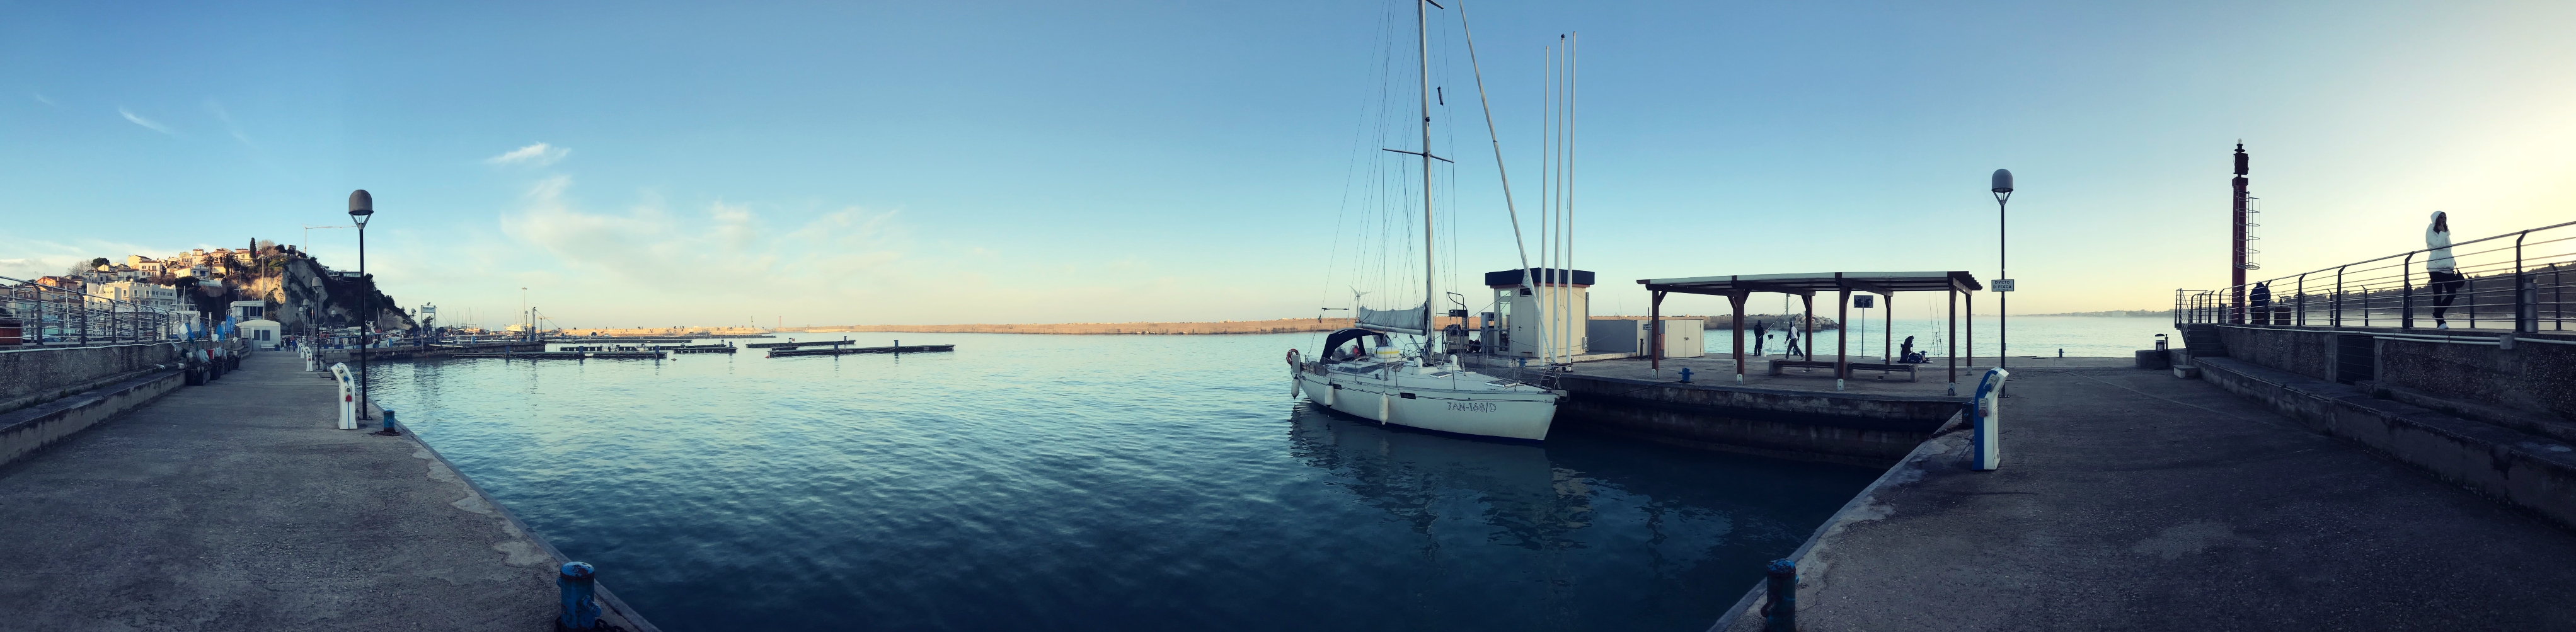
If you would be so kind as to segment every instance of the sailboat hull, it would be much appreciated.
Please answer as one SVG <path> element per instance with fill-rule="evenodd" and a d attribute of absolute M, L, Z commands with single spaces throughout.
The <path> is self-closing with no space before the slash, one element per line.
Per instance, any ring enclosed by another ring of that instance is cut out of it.
<path fill-rule="evenodd" d="M 1343 413 L 1386 424 L 1467 435 L 1539 441 L 1543 441 L 1550 430 L 1558 399 L 1554 393 L 1525 386 L 1503 389 L 1486 388 L 1482 377 L 1462 389 L 1455 381 L 1432 378 L 1407 379 L 1396 375 L 1384 379 L 1335 371 L 1322 374 L 1300 370 L 1296 378 L 1309 401 Z"/>

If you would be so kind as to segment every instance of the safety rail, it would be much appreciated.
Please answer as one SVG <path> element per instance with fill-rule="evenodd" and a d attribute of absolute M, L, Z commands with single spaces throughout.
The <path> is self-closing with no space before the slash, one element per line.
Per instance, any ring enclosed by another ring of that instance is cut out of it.
<path fill-rule="evenodd" d="M 2431 249 L 2423 249 L 2220 289 L 2176 291 L 2174 316 L 2177 329 L 2192 323 L 2324 328 L 2416 328 L 2421 326 L 2522 333 L 2569 331 L 2570 300 L 2565 295 L 2576 279 L 2566 275 L 2576 271 L 2576 222 L 2568 222 L 2451 244 L 2454 268 L 2442 276 L 2429 269 Z"/>
<path fill-rule="evenodd" d="M 0 275 L 0 346 L 79 346 L 179 340 L 189 336 L 192 323 L 179 312 L 87 292 L 85 281 L 81 291 Z"/>

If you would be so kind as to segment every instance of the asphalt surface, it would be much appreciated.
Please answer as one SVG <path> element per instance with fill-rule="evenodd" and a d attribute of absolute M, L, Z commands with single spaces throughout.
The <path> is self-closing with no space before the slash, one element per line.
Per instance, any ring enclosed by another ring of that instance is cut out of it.
<path fill-rule="evenodd" d="M 254 353 L 243 367 L 204 387 L 187 387 L 0 469 L 0 631 L 247 630 L 548 630 L 557 611 L 553 559 L 410 436 L 390 437 L 333 429 L 335 385 L 306 372 L 291 353 Z"/>
<path fill-rule="evenodd" d="M 2019 368 L 2003 408 L 2003 468 L 1989 473 L 1966 470 L 1963 447 L 1932 459 L 1915 480 L 1884 487 L 1818 544 L 1803 568 L 1800 621 L 1803 630 L 2576 630 L 2576 535 L 2387 459 L 2323 436 L 2207 383 L 2134 368 Z M 1964 441 L 1964 432 L 1934 438 L 1935 447 Z M 1759 629 L 1759 617 L 1747 616 L 1730 629 Z"/>

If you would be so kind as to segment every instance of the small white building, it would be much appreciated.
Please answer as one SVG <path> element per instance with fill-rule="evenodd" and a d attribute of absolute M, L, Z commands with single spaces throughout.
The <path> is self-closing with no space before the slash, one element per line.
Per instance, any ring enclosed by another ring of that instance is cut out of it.
<path fill-rule="evenodd" d="M 230 314 L 236 322 L 243 323 L 264 319 L 268 316 L 266 302 L 258 300 L 235 301 L 230 304 Z"/>
<path fill-rule="evenodd" d="M 1486 314 L 1491 326 L 1486 327 L 1482 347 L 1492 354 L 1523 357 L 1540 357 L 1545 353 L 1586 355 L 1585 332 L 1590 315 L 1588 289 L 1595 279 L 1593 271 L 1532 268 L 1530 287 L 1522 287 L 1525 271 L 1509 270 L 1485 273 L 1485 284 L 1494 292 L 1495 310 Z M 1541 345 L 1545 339 L 1552 339 L 1553 344 Z"/>
<path fill-rule="evenodd" d="M 264 319 L 256 319 L 238 323 L 238 333 L 254 350 L 275 350 L 279 347 L 282 328 L 281 322 Z"/>

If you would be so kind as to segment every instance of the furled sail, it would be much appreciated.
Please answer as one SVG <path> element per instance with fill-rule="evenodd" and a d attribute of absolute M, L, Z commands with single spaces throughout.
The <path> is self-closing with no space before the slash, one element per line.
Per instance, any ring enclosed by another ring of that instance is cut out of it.
<path fill-rule="evenodd" d="M 1425 335 L 1424 318 L 1428 304 L 1405 310 L 1376 310 L 1363 307 L 1359 308 L 1358 327 L 1385 332 L 1419 335 Z"/>

